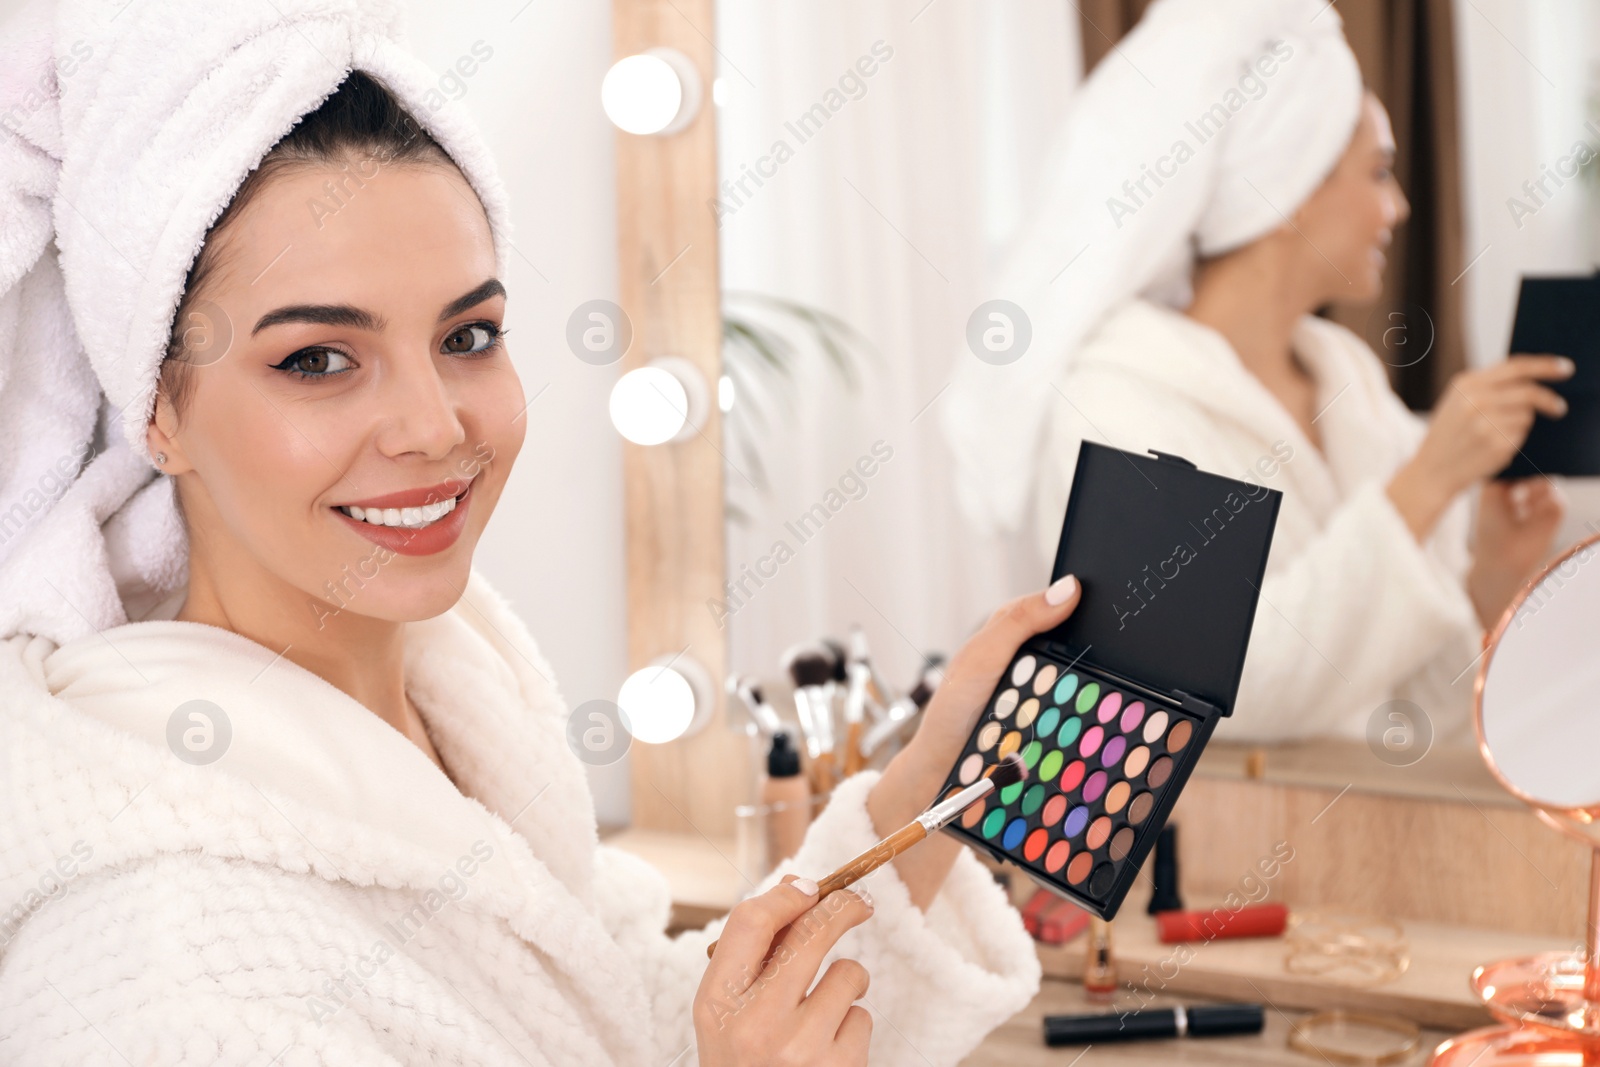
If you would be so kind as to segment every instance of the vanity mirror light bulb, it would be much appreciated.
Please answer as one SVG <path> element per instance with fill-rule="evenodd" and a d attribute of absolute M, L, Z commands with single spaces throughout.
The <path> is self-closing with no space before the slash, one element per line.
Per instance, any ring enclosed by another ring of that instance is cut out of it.
<path fill-rule="evenodd" d="M 612 123 L 625 132 L 638 135 L 667 135 L 678 132 L 692 122 L 699 109 L 701 93 L 699 75 L 692 61 L 677 49 L 653 48 L 617 61 L 605 75 L 601 88 L 602 107 Z"/>
<path fill-rule="evenodd" d="M 698 367 L 681 357 L 667 356 L 654 359 L 644 366 L 628 372 L 618 380 L 610 395 L 609 412 L 614 426 L 624 438 L 636 444 L 650 446 L 685 440 L 695 435 L 704 424 L 708 406 L 708 389 Z"/>
<path fill-rule="evenodd" d="M 697 661 L 682 655 L 659 657 L 627 678 L 619 690 L 617 702 L 626 716 L 634 738 L 644 743 L 661 744 L 691 735 L 701 729 L 710 718 L 714 703 L 709 676 Z"/>

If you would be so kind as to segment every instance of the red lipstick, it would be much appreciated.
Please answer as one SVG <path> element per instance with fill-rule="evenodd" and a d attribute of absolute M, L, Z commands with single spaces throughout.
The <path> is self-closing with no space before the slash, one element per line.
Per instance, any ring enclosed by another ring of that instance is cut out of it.
<path fill-rule="evenodd" d="M 341 506 L 379 509 L 411 507 L 419 507 L 457 497 L 457 503 L 451 512 L 427 526 L 416 528 L 378 525 L 353 518 L 336 506 L 331 509 L 337 518 L 365 539 L 401 555 L 420 556 L 435 554 L 452 546 L 463 532 L 476 478 L 470 481 L 454 480 L 435 486 L 397 492 L 349 503 Z"/>

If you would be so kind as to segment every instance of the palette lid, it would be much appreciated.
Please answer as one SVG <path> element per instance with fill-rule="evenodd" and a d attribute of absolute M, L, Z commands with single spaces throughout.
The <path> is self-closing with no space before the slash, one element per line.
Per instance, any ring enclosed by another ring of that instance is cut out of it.
<path fill-rule="evenodd" d="M 1262 485 L 1201 471 L 1186 459 L 1161 453 L 1143 455 L 1087 441 L 1081 445 L 1051 580 L 1073 573 L 1083 585 L 1082 601 L 1072 615 L 1045 638 L 1064 646 L 1067 655 L 1162 694 L 1183 692 L 1232 713 L 1282 494 Z"/>

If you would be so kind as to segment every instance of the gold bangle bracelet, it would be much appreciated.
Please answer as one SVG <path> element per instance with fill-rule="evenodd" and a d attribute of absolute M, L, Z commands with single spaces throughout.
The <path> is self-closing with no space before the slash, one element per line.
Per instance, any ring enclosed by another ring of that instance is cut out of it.
<path fill-rule="evenodd" d="M 1288 1034 L 1288 1046 L 1295 1051 L 1336 1063 L 1372 1067 L 1400 1063 L 1410 1058 L 1421 1046 L 1421 1029 L 1414 1024 L 1400 1018 L 1339 1010 L 1333 1010 L 1315 1014 L 1293 1025 Z M 1378 1053 L 1355 1052 L 1319 1043 L 1308 1036 L 1308 1032 L 1317 1029 L 1339 1029 L 1355 1025 L 1394 1034 L 1402 1042 L 1394 1048 Z"/>

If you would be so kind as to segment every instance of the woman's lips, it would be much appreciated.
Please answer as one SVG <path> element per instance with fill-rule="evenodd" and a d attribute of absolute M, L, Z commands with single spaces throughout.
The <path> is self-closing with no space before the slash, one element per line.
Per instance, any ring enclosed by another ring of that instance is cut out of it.
<path fill-rule="evenodd" d="M 428 526 L 417 528 L 378 525 L 355 519 L 336 507 L 331 509 L 337 517 L 363 537 L 400 555 L 419 556 L 435 554 L 452 546 L 464 529 L 466 516 L 476 483 L 475 477 L 468 485 L 451 512 Z"/>

